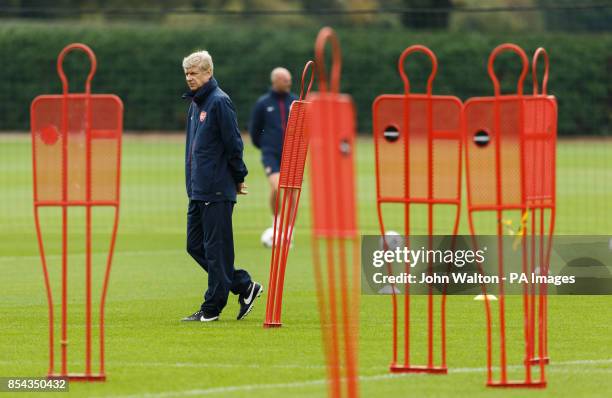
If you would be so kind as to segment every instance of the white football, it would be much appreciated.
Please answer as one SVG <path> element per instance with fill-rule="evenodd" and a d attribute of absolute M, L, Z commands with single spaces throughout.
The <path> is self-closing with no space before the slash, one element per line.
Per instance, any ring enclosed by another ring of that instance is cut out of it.
<path fill-rule="evenodd" d="M 272 227 L 268 227 L 262 234 L 260 240 L 263 246 L 267 248 L 272 248 L 273 244 L 274 235 L 274 231 Z M 290 244 L 289 248 L 293 248 L 293 243 L 294 241 L 292 236 Z M 292 230 L 288 230 L 288 235 L 290 235 Z"/>
<path fill-rule="evenodd" d="M 397 232 L 392 230 L 388 230 L 390 231 L 386 231 L 384 240 L 382 236 L 379 241 L 379 248 L 384 251 L 384 241 L 386 241 L 388 247 L 387 250 L 395 250 L 395 248 L 400 247 L 400 248 L 405 246 L 405 241 L 404 237 Z"/>
<path fill-rule="evenodd" d="M 271 248 L 273 245 L 274 228 L 270 227 L 266 229 L 265 229 L 262 234 L 260 240 L 263 246 L 267 248 Z"/>

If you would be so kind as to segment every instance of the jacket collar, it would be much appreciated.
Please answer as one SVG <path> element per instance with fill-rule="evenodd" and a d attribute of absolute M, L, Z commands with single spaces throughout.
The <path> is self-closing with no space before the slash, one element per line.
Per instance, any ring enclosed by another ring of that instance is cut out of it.
<path fill-rule="evenodd" d="M 188 91 L 183 94 L 182 98 L 189 99 L 193 100 L 196 104 L 201 105 L 208 97 L 218 86 L 218 84 L 215 78 L 211 76 L 211 78 L 208 82 L 198 89 L 194 91 Z"/>
<path fill-rule="evenodd" d="M 269 90 L 270 95 L 277 99 L 283 99 L 287 97 L 288 95 L 288 93 L 281 93 L 274 91 L 271 87 Z"/>

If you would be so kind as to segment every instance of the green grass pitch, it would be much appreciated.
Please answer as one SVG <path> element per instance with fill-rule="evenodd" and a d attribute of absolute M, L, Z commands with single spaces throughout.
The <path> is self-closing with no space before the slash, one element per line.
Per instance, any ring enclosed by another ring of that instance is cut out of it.
<path fill-rule="evenodd" d="M 325 371 L 311 263 L 309 235 L 309 194 L 306 186 L 296 229 L 295 247 L 290 253 L 286 282 L 282 329 L 262 329 L 265 304 L 265 294 L 245 321 L 236 322 L 237 298 L 232 295 L 219 323 L 209 324 L 182 324 L 177 320 L 198 308 L 207 277 L 184 250 L 186 201 L 183 183 L 183 138 L 140 138 L 129 136 L 124 142 L 122 203 L 120 226 L 106 310 L 107 383 L 71 384 L 69 395 L 96 397 L 173 397 L 196 396 L 227 397 L 326 397 Z M 552 364 L 547 368 L 549 385 L 545 391 L 493 390 L 485 387 L 485 331 L 483 303 L 459 295 L 448 299 L 448 376 L 418 375 L 391 376 L 387 371 L 391 355 L 391 310 L 389 297 L 362 296 L 359 359 L 362 397 L 493 397 L 508 396 L 595 397 L 612 396 L 611 297 L 560 296 L 550 297 L 549 345 Z M 48 362 L 47 306 L 32 217 L 30 148 L 27 136 L 0 137 L 0 184 L 2 191 L 0 213 L 0 376 L 45 376 Z M 609 181 L 612 172 L 603 159 L 612 151 L 612 142 L 561 141 L 558 155 L 559 233 L 610 233 L 609 206 L 612 200 Z M 235 209 L 236 265 L 247 268 L 255 279 L 267 285 L 270 251 L 260 246 L 259 235 L 272 222 L 267 207 L 267 186 L 256 151 L 246 142 L 246 159 L 249 169 L 249 196 L 241 198 Z M 82 211 L 71 211 L 71 251 L 69 340 L 74 352 L 70 357 L 82 370 L 83 314 L 83 240 L 78 233 L 83 225 Z M 359 139 L 357 152 L 358 166 L 359 219 L 363 232 L 376 233 L 377 226 L 374 204 L 373 145 L 369 139 Z M 95 294 L 99 293 L 99 275 L 107 244 L 109 212 L 96 211 L 94 225 L 96 280 Z M 52 277 L 57 283 L 58 246 L 57 212 L 47 211 L 43 218 Z M 413 344 L 424 342 L 423 299 L 415 300 L 422 315 L 417 316 Z M 522 325 L 517 316 L 508 323 L 511 341 L 520 342 Z M 517 344 L 510 358 L 514 365 L 521 364 Z M 424 358 L 423 348 L 417 348 L 416 358 Z M 510 373 L 520 376 L 518 366 Z M 519 304 L 515 296 L 510 304 Z"/>

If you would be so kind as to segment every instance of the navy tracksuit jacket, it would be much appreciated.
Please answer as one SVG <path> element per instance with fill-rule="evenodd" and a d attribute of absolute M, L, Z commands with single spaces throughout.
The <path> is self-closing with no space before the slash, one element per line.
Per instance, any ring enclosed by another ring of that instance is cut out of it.
<path fill-rule="evenodd" d="M 248 172 L 242 158 L 243 152 L 243 143 L 239 131 L 234 107 L 228 95 L 220 89 L 216 80 L 212 78 L 197 91 L 184 94 L 184 98 L 191 99 L 187 120 L 185 164 L 186 186 L 189 202 L 187 218 L 187 251 L 208 274 L 208 285 L 201 308 L 207 316 L 219 315 L 226 304 L 230 291 L 235 294 L 244 294 L 252 281 L 247 271 L 234 269 L 234 253 L 232 223 L 232 211 L 236 200 L 237 184 L 243 182 Z"/>
<path fill-rule="evenodd" d="M 282 152 L 284 133 L 288 119 L 289 112 L 291 104 L 299 98 L 295 94 L 291 93 L 278 93 L 270 89 L 268 92 L 260 97 L 253 108 L 249 128 L 249 132 L 253 143 L 256 147 L 261 149 L 262 161 L 266 170 L 269 166 L 271 172 L 276 172 L 280 171 L 280 163 Z"/>

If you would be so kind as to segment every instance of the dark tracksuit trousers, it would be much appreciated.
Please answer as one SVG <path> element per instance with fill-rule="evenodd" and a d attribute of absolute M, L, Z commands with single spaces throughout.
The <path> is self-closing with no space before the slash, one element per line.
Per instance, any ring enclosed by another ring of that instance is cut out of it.
<path fill-rule="evenodd" d="M 234 202 L 229 201 L 207 202 L 196 200 L 190 200 L 187 217 L 187 251 L 208 274 L 208 286 L 200 309 L 209 315 L 219 315 L 227 303 L 229 292 L 236 294 L 245 294 L 251 282 L 251 278 L 247 271 L 234 268 L 234 249 L 232 225 L 232 215 Z"/>

